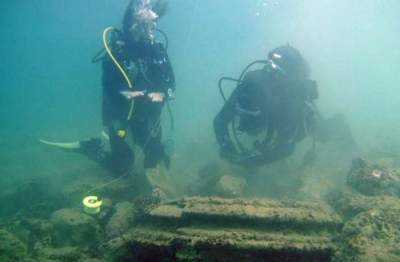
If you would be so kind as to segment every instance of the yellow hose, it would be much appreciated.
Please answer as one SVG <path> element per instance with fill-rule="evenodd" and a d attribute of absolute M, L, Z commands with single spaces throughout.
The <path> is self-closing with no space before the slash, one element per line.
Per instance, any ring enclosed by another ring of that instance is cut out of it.
<path fill-rule="evenodd" d="M 120 71 L 125 79 L 130 89 L 133 89 L 133 85 L 131 81 L 128 76 L 124 70 L 115 58 L 112 53 L 108 45 L 107 40 L 107 34 L 112 31 L 116 29 L 112 27 L 107 27 L 103 32 L 103 43 L 106 50 L 108 54 L 114 63 Z M 134 102 L 132 98 L 130 105 L 130 108 L 128 113 L 127 120 L 130 120 L 132 116 L 134 104 Z"/>

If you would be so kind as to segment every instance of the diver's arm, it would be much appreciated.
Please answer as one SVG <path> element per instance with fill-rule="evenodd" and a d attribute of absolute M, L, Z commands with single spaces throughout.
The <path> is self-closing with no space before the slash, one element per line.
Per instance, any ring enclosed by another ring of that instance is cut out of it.
<path fill-rule="evenodd" d="M 258 166 L 270 163 L 281 160 L 291 155 L 295 148 L 295 143 L 282 143 L 270 150 L 266 150 L 260 153 L 256 153 L 248 155 L 242 156 L 235 161 L 236 164 L 247 166 Z"/>
<path fill-rule="evenodd" d="M 236 106 L 238 89 L 235 89 L 220 111 L 215 118 L 213 123 L 214 125 L 214 130 L 218 144 L 220 145 L 221 155 L 224 156 L 229 153 L 232 154 L 236 151 L 232 141 L 229 135 L 228 126 L 232 121 L 236 113 L 235 104 Z"/>
<path fill-rule="evenodd" d="M 125 91 L 121 91 L 120 94 L 123 95 L 126 99 L 131 100 L 137 97 L 140 97 L 145 95 L 146 91 L 131 91 L 127 90 Z"/>
<path fill-rule="evenodd" d="M 102 67 L 102 84 L 104 93 L 107 97 L 114 98 L 121 97 L 121 92 L 127 90 L 127 88 L 125 83 L 122 77 L 121 73 L 113 62 L 110 58 L 106 58 L 103 62 Z"/>

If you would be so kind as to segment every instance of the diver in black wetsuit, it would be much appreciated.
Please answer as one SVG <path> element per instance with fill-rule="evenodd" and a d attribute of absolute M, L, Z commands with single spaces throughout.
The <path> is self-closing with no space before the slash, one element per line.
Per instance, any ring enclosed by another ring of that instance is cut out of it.
<path fill-rule="evenodd" d="M 303 139 L 312 128 L 316 113 L 313 102 L 318 96 L 316 82 L 310 79 L 310 74 L 308 65 L 298 50 L 287 45 L 276 48 L 269 53 L 268 60 L 260 61 L 265 65 L 262 69 L 248 72 L 240 79 L 235 81 L 239 83 L 214 120 L 214 128 L 217 140 L 220 146 L 220 156 L 240 165 L 257 166 L 283 159 L 292 153 L 297 143 Z M 250 149 L 243 147 L 238 138 L 238 132 L 246 133 L 251 136 L 257 136 L 262 132 L 266 133 L 261 140 L 256 140 Z M 229 133 L 229 125 L 234 129 Z"/>
<path fill-rule="evenodd" d="M 124 15 L 122 32 L 118 31 L 114 32 L 110 45 L 113 55 L 133 82 L 133 89 L 130 89 L 122 74 L 110 57 L 108 55 L 103 61 L 103 75 L 102 79 L 103 91 L 103 108 L 102 112 L 103 124 L 108 131 L 110 139 L 111 153 L 103 154 L 99 139 L 80 142 L 83 150 L 87 147 L 94 152 L 99 162 L 113 171 L 120 172 L 124 171 L 133 163 L 134 153 L 125 140 L 125 136 L 130 132 L 135 143 L 142 147 L 145 155 L 144 168 L 155 168 L 162 159 L 169 165 L 169 159 L 161 142 L 161 131 L 160 120 L 162 108 L 168 99 L 170 99 L 175 88 L 175 81 L 173 71 L 165 48 L 162 44 L 155 41 L 154 36 L 155 24 L 164 9 L 151 6 L 150 1 L 142 0 L 132 0 L 129 5 Z M 131 99 L 134 103 L 131 117 L 130 112 Z M 92 150 L 97 143 L 98 150 Z M 160 9 L 160 14 L 157 14 L 157 9 Z"/>

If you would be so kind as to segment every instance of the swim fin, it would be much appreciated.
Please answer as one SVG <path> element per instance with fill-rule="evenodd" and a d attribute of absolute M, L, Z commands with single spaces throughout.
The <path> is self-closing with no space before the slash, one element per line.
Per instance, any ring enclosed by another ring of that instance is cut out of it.
<path fill-rule="evenodd" d="M 54 142 L 42 139 L 39 139 L 40 142 L 47 145 L 52 146 L 63 149 L 70 150 L 76 150 L 81 148 L 80 141 L 70 142 Z"/>

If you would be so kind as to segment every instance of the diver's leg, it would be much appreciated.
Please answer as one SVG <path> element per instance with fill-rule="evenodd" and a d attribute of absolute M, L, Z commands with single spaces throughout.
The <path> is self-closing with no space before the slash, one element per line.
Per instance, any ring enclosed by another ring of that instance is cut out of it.
<path fill-rule="evenodd" d="M 110 128 L 110 153 L 106 159 L 104 159 L 103 165 L 113 172 L 119 174 L 126 172 L 131 168 L 134 162 L 135 156 L 133 151 L 125 140 L 125 135 L 122 135 L 118 132 Z"/>
<path fill-rule="evenodd" d="M 104 144 L 105 144 L 102 138 L 91 138 L 91 139 L 72 142 L 56 142 L 40 139 L 38 140 L 42 143 L 54 147 L 58 148 L 67 152 L 71 152 L 83 154 L 93 161 L 98 162 L 102 162 L 103 159 L 107 157 L 108 152 L 103 148 L 105 148 Z"/>
<path fill-rule="evenodd" d="M 167 167 L 169 166 L 170 160 L 165 151 L 163 144 L 161 143 L 162 133 L 161 126 L 159 125 L 159 121 L 153 121 L 150 119 L 140 121 L 137 120 L 130 124 L 131 130 L 135 143 L 141 147 L 145 156 L 144 163 L 144 168 L 155 168 L 163 160 Z"/>
<path fill-rule="evenodd" d="M 164 148 L 161 142 L 161 129 L 156 136 L 152 137 L 149 138 L 147 142 L 144 146 L 144 155 L 145 153 L 144 166 L 146 168 L 153 168 L 157 166 L 161 161 L 166 159 L 166 154 L 165 156 Z M 169 161 L 166 161 L 168 165 L 169 165 Z"/>
<path fill-rule="evenodd" d="M 104 168 L 108 170 L 115 175 L 118 175 L 129 170 L 129 168 L 133 165 L 134 159 L 134 153 L 126 142 L 125 142 L 123 137 L 119 136 L 117 132 L 113 131 L 110 127 L 110 135 L 106 137 L 103 136 L 69 143 L 52 142 L 44 140 L 39 140 L 44 144 L 59 148 L 63 150 L 82 154 L 89 158 L 89 159 L 98 163 Z"/>
<path fill-rule="evenodd" d="M 119 175 L 123 173 L 128 171 L 133 164 L 134 160 L 134 153 L 129 146 L 122 137 L 118 136 L 116 132 L 112 131 L 110 132 L 109 143 L 110 151 L 106 151 L 106 145 L 102 140 L 98 138 L 94 138 L 84 141 L 80 141 L 80 152 L 87 156 L 90 159 L 98 163 L 103 167 L 108 170 L 115 175 Z"/>
<path fill-rule="evenodd" d="M 172 186 L 166 173 L 165 168 L 161 165 L 161 161 L 166 159 L 166 155 L 163 146 L 161 142 L 161 127 L 156 126 L 148 121 L 138 123 L 137 121 L 132 127 L 132 132 L 134 136 L 134 139 L 137 144 L 142 147 L 144 154 L 144 161 L 145 175 L 148 182 L 153 190 L 153 194 L 156 190 L 160 194 L 165 197 L 171 197 L 175 196 L 175 191 Z"/>

